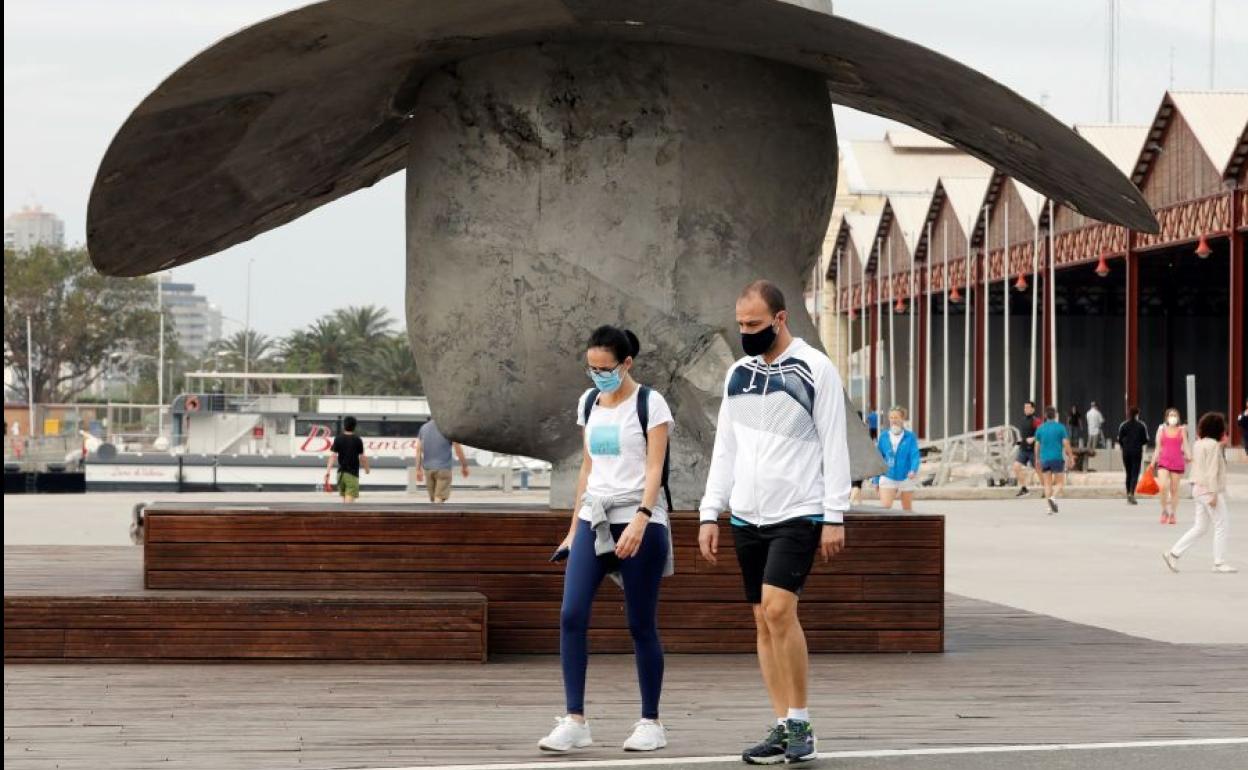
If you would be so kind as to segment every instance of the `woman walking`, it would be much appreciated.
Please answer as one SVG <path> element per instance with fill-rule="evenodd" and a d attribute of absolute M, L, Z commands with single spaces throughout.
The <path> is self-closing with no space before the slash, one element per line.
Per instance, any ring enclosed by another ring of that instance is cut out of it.
<path fill-rule="evenodd" d="M 1177 561 L 1189 547 L 1206 532 L 1211 523 L 1214 529 L 1213 548 L 1213 572 L 1218 573 L 1234 573 L 1238 570 L 1226 562 L 1226 551 L 1229 538 L 1229 516 L 1226 498 L 1226 461 L 1224 451 L 1228 436 L 1226 417 L 1220 413 L 1207 413 L 1199 420 L 1197 430 L 1198 438 L 1192 450 L 1191 477 L 1195 507 L 1195 519 L 1192 527 L 1162 557 L 1170 571 L 1178 572 Z"/>
<path fill-rule="evenodd" d="M 877 447 L 887 465 L 887 472 L 877 478 L 881 506 L 890 509 L 896 497 L 900 493 L 902 509 L 906 511 L 912 510 L 913 496 L 921 460 L 917 438 L 914 433 L 903 426 L 907 417 L 907 410 L 900 406 L 895 406 L 888 412 L 889 430 L 881 434 L 877 442 Z"/>
<path fill-rule="evenodd" d="M 641 702 L 641 717 L 622 747 L 629 751 L 652 751 L 666 746 L 665 728 L 659 720 L 659 703 L 665 661 L 657 627 L 657 611 L 661 578 L 672 570 L 668 504 L 661 501 L 669 437 L 674 420 L 663 395 L 635 381 L 630 372 L 641 345 L 632 332 L 605 325 L 593 331 L 586 350 L 587 372 L 595 385 L 579 398 L 577 423 L 584 427 L 583 458 L 577 488 L 578 506 L 568 532 L 552 560 L 567 559 L 561 617 L 560 649 L 567 713 L 557 719 L 554 729 L 537 744 L 543 751 L 564 752 L 593 744 L 584 704 L 588 651 L 587 639 L 592 603 L 603 578 L 609 575 L 623 587 L 629 629 L 633 640 Z"/>
<path fill-rule="evenodd" d="M 1181 414 L 1177 408 L 1171 407 L 1166 410 L 1164 424 L 1158 428 L 1155 441 L 1155 453 L 1152 464 L 1160 487 L 1160 498 L 1162 509 L 1160 524 L 1176 524 L 1180 485 L 1191 454 L 1187 431 L 1181 420 Z"/>

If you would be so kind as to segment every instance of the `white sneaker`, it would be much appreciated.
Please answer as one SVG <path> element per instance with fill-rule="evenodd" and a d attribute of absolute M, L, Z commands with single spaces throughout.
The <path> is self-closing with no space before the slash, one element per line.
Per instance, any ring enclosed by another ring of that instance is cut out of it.
<path fill-rule="evenodd" d="M 1238 573 L 1239 570 L 1234 566 L 1224 563 L 1215 564 L 1212 571 L 1215 573 L 1229 574 Z"/>
<path fill-rule="evenodd" d="M 1168 551 L 1162 553 L 1163 560 L 1168 568 L 1175 573 L 1179 573 L 1178 564 L 1178 557 Z"/>
<path fill-rule="evenodd" d="M 556 725 L 547 736 L 539 741 L 538 746 L 540 750 L 554 752 L 565 752 L 575 748 L 584 748 L 592 745 L 592 736 L 587 722 L 580 722 L 570 716 L 556 717 Z"/>
<path fill-rule="evenodd" d="M 663 748 L 667 745 L 665 729 L 661 723 L 655 720 L 643 719 L 635 723 L 633 732 L 623 745 L 624 751 L 652 751 Z"/>

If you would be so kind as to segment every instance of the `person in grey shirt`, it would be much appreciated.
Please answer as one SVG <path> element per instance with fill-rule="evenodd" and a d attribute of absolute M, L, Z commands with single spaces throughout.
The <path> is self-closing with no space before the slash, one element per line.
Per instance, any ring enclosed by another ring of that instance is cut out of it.
<path fill-rule="evenodd" d="M 426 485 L 430 500 L 437 503 L 446 502 L 450 495 L 452 483 L 452 450 L 460 463 L 462 476 L 466 479 L 469 475 L 469 468 L 462 445 L 447 439 L 438 429 L 435 421 L 429 420 L 420 429 L 415 449 L 416 459 L 416 478 L 418 483 L 425 483 L 426 473 L 428 478 Z"/>

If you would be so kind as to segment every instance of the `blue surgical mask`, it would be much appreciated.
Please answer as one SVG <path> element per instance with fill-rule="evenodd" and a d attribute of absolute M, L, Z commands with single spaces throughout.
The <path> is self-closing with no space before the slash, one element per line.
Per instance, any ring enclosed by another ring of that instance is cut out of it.
<path fill-rule="evenodd" d="M 590 377 L 599 391 L 603 393 L 611 393 L 619 389 L 622 384 L 622 377 L 618 368 L 606 373 L 591 372 Z"/>

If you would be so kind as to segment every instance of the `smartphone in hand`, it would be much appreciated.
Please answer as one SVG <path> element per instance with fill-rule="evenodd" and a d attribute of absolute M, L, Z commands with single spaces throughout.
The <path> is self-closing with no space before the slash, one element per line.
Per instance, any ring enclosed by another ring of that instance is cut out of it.
<path fill-rule="evenodd" d="M 570 553 L 570 549 L 566 547 L 562 547 L 557 549 L 549 559 L 550 562 L 555 563 L 563 561 L 567 559 Z"/>

